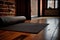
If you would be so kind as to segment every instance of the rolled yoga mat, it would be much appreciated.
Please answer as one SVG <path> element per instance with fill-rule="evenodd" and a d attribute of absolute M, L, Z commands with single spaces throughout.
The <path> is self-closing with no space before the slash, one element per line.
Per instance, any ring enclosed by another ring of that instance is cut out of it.
<path fill-rule="evenodd" d="M 26 19 L 26 17 L 22 16 L 1 16 L 0 19 L 0 27 L 12 25 L 12 24 L 23 23 Z"/>

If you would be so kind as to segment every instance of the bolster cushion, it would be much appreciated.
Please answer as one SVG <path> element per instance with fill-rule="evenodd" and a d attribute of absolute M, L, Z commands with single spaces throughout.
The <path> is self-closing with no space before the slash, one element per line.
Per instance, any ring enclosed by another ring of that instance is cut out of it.
<path fill-rule="evenodd" d="M 24 16 L 4 16 L 0 17 L 0 26 L 6 26 L 14 24 L 21 23 L 25 21 L 26 19 L 26 17 Z"/>

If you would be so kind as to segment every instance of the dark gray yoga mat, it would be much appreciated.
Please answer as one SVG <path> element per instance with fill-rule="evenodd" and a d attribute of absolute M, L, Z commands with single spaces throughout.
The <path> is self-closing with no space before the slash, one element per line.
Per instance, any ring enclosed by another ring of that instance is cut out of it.
<path fill-rule="evenodd" d="M 48 24 L 44 24 L 36 23 L 18 23 L 20 24 L 13 25 L 6 27 L 1 27 L 0 30 L 6 30 L 9 31 L 7 30 L 12 31 L 24 32 L 31 33 L 36 33 L 34 34 L 38 33 L 45 28 Z"/>

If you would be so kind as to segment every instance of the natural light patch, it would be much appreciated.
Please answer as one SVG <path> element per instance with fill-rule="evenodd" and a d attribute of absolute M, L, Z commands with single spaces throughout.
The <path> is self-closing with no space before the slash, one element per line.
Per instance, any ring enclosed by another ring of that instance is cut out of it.
<path fill-rule="evenodd" d="M 58 8 L 58 1 L 56 0 L 55 3 L 55 8 Z"/>
<path fill-rule="evenodd" d="M 47 3 L 47 8 L 54 9 L 54 8 L 58 8 L 58 0 L 48 0 Z"/>
<path fill-rule="evenodd" d="M 48 1 L 48 8 L 54 8 L 54 1 Z"/>

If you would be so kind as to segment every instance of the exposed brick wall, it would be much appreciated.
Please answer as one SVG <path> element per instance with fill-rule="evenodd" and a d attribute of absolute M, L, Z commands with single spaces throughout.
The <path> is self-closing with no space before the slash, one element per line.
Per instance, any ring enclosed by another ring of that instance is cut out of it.
<path fill-rule="evenodd" d="M 0 3 L 0 7 L 1 9 L 0 9 L 0 16 L 15 16 L 15 0 L 2 0 L 2 1 L 0 0 L 1 2 L 3 2 L 3 3 Z M 10 5 L 7 4 L 10 3 Z M 11 4 L 13 4 L 12 6 Z M 7 3 L 6 2 L 7 2 Z M 6 3 L 6 4 L 5 4 Z"/>
<path fill-rule="evenodd" d="M 45 15 L 58 15 L 58 10 L 45 10 Z"/>

